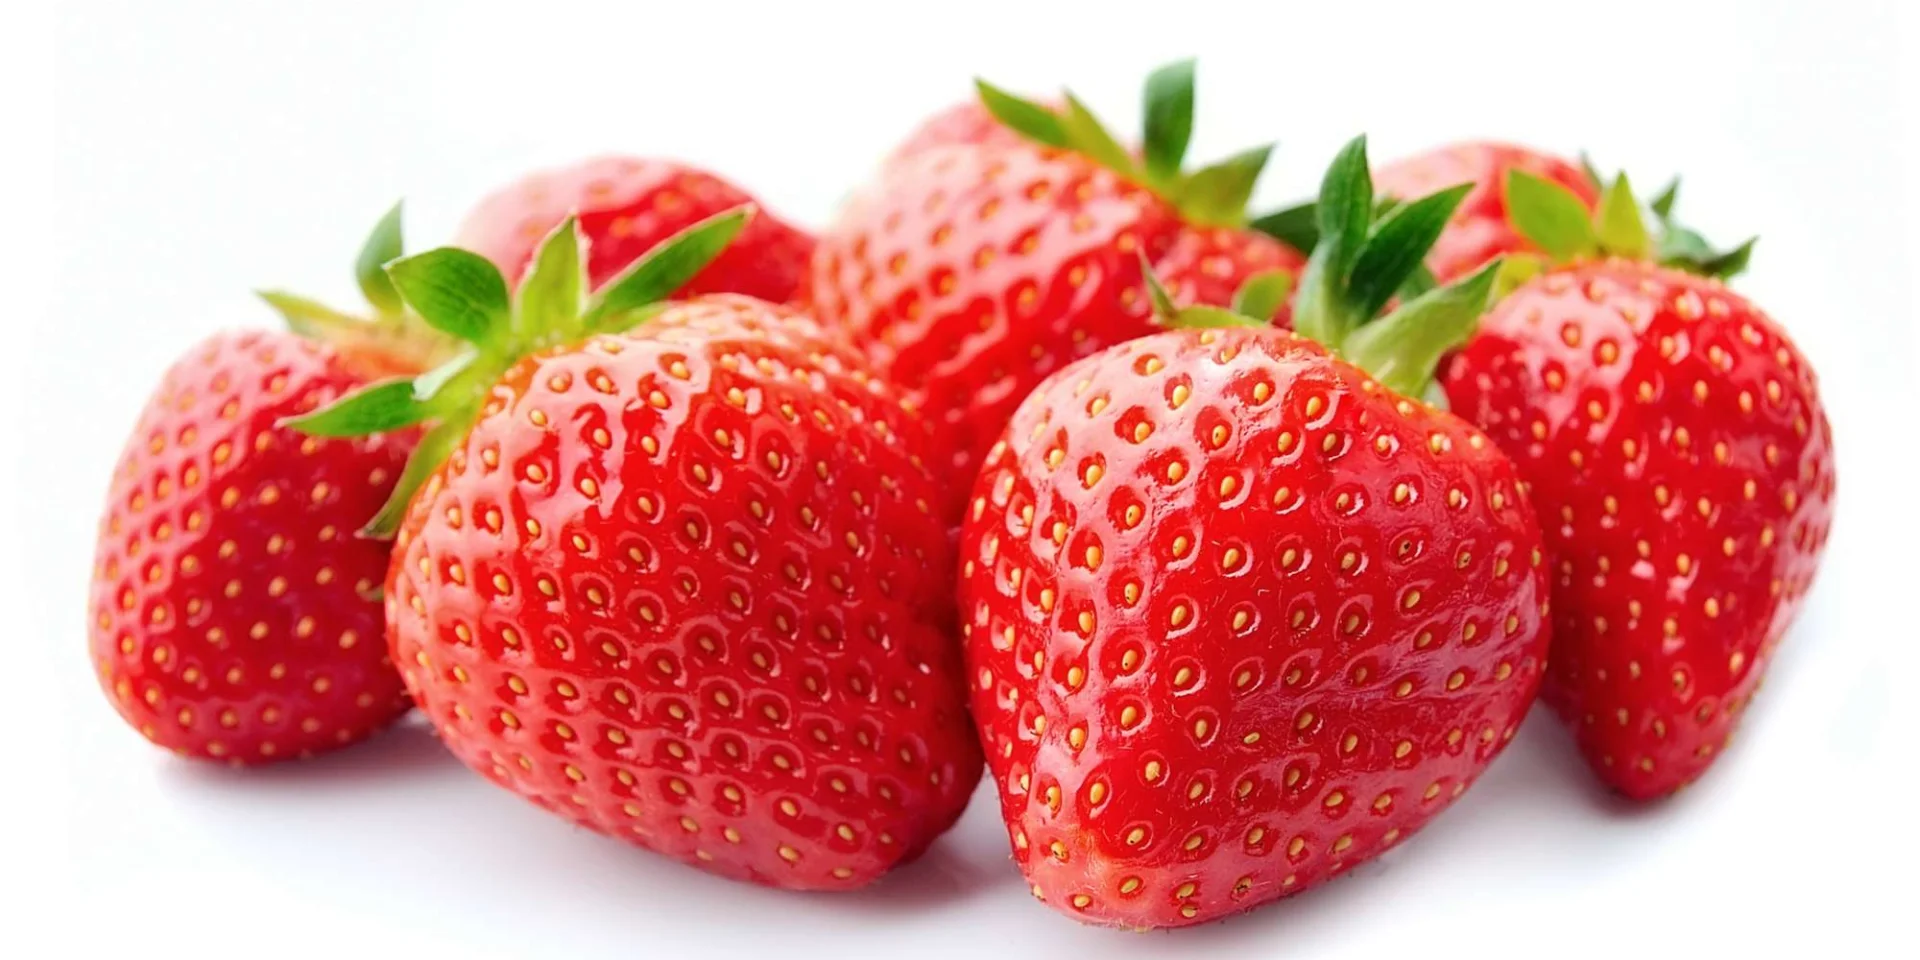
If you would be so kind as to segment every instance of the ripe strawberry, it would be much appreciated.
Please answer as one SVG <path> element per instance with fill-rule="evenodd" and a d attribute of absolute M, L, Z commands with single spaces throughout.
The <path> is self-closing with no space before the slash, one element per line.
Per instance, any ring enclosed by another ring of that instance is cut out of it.
<path fill-rule="evenodd" d="M 535 172 L 485 198 L 468 216 L 457 233 L 456 245 L 488 257 L 504 272 L 510 285 L 519 281 L 538 245 L 566 216 L 576 216 L 578 227 L 590 244 L 588 269 L 591 285 L 597 289 L 663 240 L 697 222 L 753 201 L 743 190 L 711 173 L 671 161 L 603 155 L 560 169 Z M 762 211 L 734 243 L 679 293 L 686 295 L 732 291 L 776 302 L 794 296 L 815 241 L 806 233 Z"/>
<path fill-rule="evenodd" d="M 1835 480 L 1831 435 L 1811 367 L 1779 326 L 1719 280 L 1654 262 L 1654 250 L 1624 177 L 1608 190 L 1596 229 L 1586 223 L 1579 200 L 1541 180 L 1516 175 L 1508 188 L 1518 224 L 1540 248 L 1567 262 L 1511 292 L 1489 316 L 1480 335 L 1453 360 L 1444 383 L 1456 411 L 1480 424 L 1513 456 L 1535 492 L 1553 572 L 1555 646 L 1545 698 L 1574 725 L 1581 750 L 1605 783 L 1636 800 L 1665 796 L 1699 776 L 1723 748 L 1815 574 L 1831 521 Z M 1695 242 L 1666 240 L 1660 258 L 1714 274 L 1743 266 L 1748 246 L 1719 257 L 1685 254 Z"/>
<path fill-rule="evenodd" d="M 289 294 L 266 295 L 302 335 L 273 332 L 221 333 L 199 344 L 173 365 L 148 403 L 119 460 L 99 532 L 91 597 L 91 650 L 102 685 L 122 717 L 151 741 L 186 756 L 246 764 L 300 757 L 359 740 L 393 721 L 410 706 L 387 654 L 378 590 L 387 566 L 388 547 L 354 536 L 362 521 L 388 494 L 413 442 L 411 436 L 321 441 L 279 425 L 392 370 L 415 369 L 433 354 L 433 340 L 406 318 L 377 268 L 381 259 L 399 255 L 398 209 L 375 232 L 362 257 L 362 285 L 380 316 L 376 322 L 360 321 Z"/>
<path fill-rule="evenodd" d="M 1139 262 L 1143 252 L 1169 286 L 1205 297 L 1221 298 L 1254 277 L 1290 276 L 1302 259 L 1272 239 L 1244 229 L 1244 207 L 1269 151 L 1263 147 L 1189 174 L 1180 170 L 1191 128 L 1193 65 L 1181 62 L 1157 71 L 1147 84 L 1147 124 L 1138 158 L 1118 143 L 1071 93 L 1058 113 L 981 83 L 982 105 L 1027 143 L 961 141 L 913 151 L 886 166 L 876 182 L 850 202 L 816 249 L 807 294 L 823 320 L 849 331 L 881 371 L 910 389 L 912 402 L 926 412 L 957 476 L 969 476 L 1015 406 L 1045 375 L 1080 357 L 1153 330 Z"/>
<path fill-rule="evenodd" d="M 1439 353 L 1470 333 L 1493 284 L 1493 267 L 1369 322 L 1439 233 L 1461 190 L 1410 203 L 1369 234 L 1370 189 L 1363 141 L 1354 141 L 1332 167 L 1322 191 L 1326 238 L 1306 270 L 1296 317 L 1300 330 L 1336 348 L 1203 307 L 1178 311 L 1175 329 L 1113 347 L 1057 371 L 1023 402 L 981 470 L 963 532 L 960 602 L 973 707 L 1017 860 L 1041 900 L 1085 922 L 1151 927 L 1197 924 L 1307 889 L 1403 840 L 1458 797 L 1507 743 L 1533 700 L 1546 655 L 1545 594 L 1539 532 L 1512 463 L 1468 423 L 1418 400 Z"/>
<path fill-rule="evenodd" d="M 918 854 L 961 814 L 982 763 L 968 724 L 953 632 L 951 542 L 923 450 L 925 433 L 858 358 L 803 314 L 747 297 L 714 294 L 667 306 L 653 302 L 701 269 L 742 226 L 737 212 L 689 228 L 609 283 L 582 311 L 578 237 L 570 218 L 546 241 L 512 308 L 503 278 L 476 255 L 448 248 L 394 264 L 394 277 L 421 315 L 475 344 L 463 367 L 431 373 L 405 391 L 361 393 L 307 421 L 320 432 L 351 432 L 435 419 L 408 471 L 418 489 L 399 529 L 386 594 L 392 647 L 409 689 L 455 755 L 500 785 L 574 822 L 729 877 L 798 889 L 853 889 Z"/>

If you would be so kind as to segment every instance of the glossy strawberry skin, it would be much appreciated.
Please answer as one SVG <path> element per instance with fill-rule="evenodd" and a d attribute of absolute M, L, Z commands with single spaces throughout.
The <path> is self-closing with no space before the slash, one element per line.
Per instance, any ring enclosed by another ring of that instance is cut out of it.
<path fill-rule="evenodd" d="M 1516 290 L 1489 314 L 1478 337 L 1455 358 L 1443 382 L 1454 409 L 1481 424 L 1516 461 L 1534 489 L 1553 573 L 1555 646 L 1544 696 L 1574 726 L 1584 755 L 1605 782 L 1631 798 L 1666 795 L 1698 777 L 1722 750 L 1813 579 L 1831 522 L 1835 482 L 1831 435 L 1811 367 L 1777 326 L 1753 305 L 1712 280 L 1645 264 L 1612 261 L 1561 268 Z"/>
<path fill-rule="evenodd" d="M 1467 275 L 1498 255 L 1540 252 L 1513 227 L 1506 212 L 1505 185 L 1507 173 L 1516 169 L 1564 186 L 1591 208 L 1598 202 L 1598 189 L 1577 164 L 1527 147 L 1495 142 L 1464 142 L 1445 146 L 1388 164 L 1373 175 L 1378 195 L 1412 200 L 1463 183 L 1474 183 L 1426 260 L 1439 282 L 1445 283 Z"/>
<path fill-rule="evenodd" d="M 1539 532 L 1510 462 L 1464 421 L 1394 395 L 1315 345 L 1280 330 L 1167 332 L 1119 346 L 1055 373 L 1021 406 L 978 477 L 963 533 L 960 597 L 971 700 L 1017 860 L 1041 900 L 1088 923 L 1156 927 L 1201 923 L 1309 888 L 1403 840 L 1460 795 L 1511 738 L 1534 697 L 1547 654 Z"/>
<path fill-rule="evenodd" d="M 1196 235 L 1159 197 L 1076 154 L 1012 146 L 931 147 L 901 159 L 844 209 L 837 223 L 823 234 L 813 260 L 808 296 L 823 320 L 846 330 L 885 375 L 910 388 L 910 399 L 932 423 L 956 476 L 969 477 L 1020 400 L 1046 375 L 1083 356 L 1154 330 L 1139 263 L 1142 252 L 1154 264 L 1175 256 L 1163 278 L 1179 288 L 1228 300 L 1239 280 L 1297 255 L 1264 236 L 1222 243 L 1216 230 Z"/>
<path fill-rule="evenodd" d="M 952 548 L 932 477 L 917 454 L 925 435 L 860 363 L 804 316 L 743 297 L 713 296 L 672 308 L 639 330 L 524 360 L 503 378 L 480 421 L 418 497 L 400 534 L 387 592 L 394 653 L 410 689 L 456 756 L 500 785 L 574 822 L 732 878 L 798 889 L 852 889 L 918 854 L 961 813 L 982 763 L 966 719 L 951 600 Z"/>
<path fill-rule="evenodd" d="M 535 172 L 485 198 L 467 217 L 458 231 L 456 245 L 489 257 L 515 286 L 542 239 L 568 215 L 578 213 L 580 233 L 587 239 L 589 281 L 596 289 L 667 237 L 708 217 L 754 201 L 745 191 L 707 171 L 663 160 L 604 155 L 564 168 Z M 684 295 L 730 292 L 776 301 L 791 299 L 801 280 L 814 242 L 810 236 L 762 208 L 732 244 L 680 292 Z"/>
<path fill-rule="evenodd" d="M 118 462 L 100 528 L 91 596 L 91 651 L 102 687 L 124 719 L 154 743 L 190 757 L 247 765 L 306 756 L 359 740 L 391 723 L 411 706 L 387 655 L 378 589 L 387 568 L 388 548 L 355 534 L 384 501 L 412 446 L 410 435 L 362 439 L 313 439 L 278 425 L 281 418 L 307 412 L 362 384 L 362 376 L 329 348 L 289 334 L 249 333 L 214 335 L 177 361 L 149 401 Z"/>

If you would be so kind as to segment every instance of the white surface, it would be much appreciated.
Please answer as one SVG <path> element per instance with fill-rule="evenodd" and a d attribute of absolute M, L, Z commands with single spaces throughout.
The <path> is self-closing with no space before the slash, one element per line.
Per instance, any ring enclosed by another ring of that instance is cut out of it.
<path fill-rule="evenodd" d="M 1028 2 L 885 5 L 877 16 L 820 3 L 662 5 L 612 2 L 529 15 L 468 4 L 69 3 L 0 29 L 7 146 L 0 153 L 0 262 L 6 271 L 4 541 L 0 839 L 0 955 L 65 956 L 84 945 L 139 957 L 531 956 L 1089 956 L 1676 956 L 1819 947 L 1836 956 L 1885 956 L 1910 936 L 1912 881 L 1916 534 L 1914 387 L 1920 168 L 1915 24 L 1892 3 L 1734 4 L 1406 4 L 1355 15 L 1267 2 L 1216 15 L 1164 1 L 1130 18 Z M 439 241 L 478 193 L 527 168 L 605 149 L 677 155 L 730 174 L 782 212 L 811 223 L 918 117 L 963 95 L 974 72 L 1040 92 L 1069 80 L 1121 128 L 1132 129 L 1136 79 L 1155 63 L 1190 52 L 1202 54 L 1198 155 L 1215 156 L 1256 139 L 1281 139 L 1263 195 L 1274 203 L 1304 193 L 1339 142 L 1366 129 L 1378 160 L 1466 135 L 1514 137 L 1630 168 L 1643 185 L 1686 170 L 1683 212 L 1714 235 L 1764 234 L 1746 290 L 1788 325 L 1821 372 L 1838 439 L 1840 512 L 1822 578 L 1732 750 L 1705 781 L 1668 805 L 1631 813 L 1601 797 L 1543 711 L 1459 807 L 1385 860 L 1299 899 L 1188 933 L 1135 936 L 1084 929 L 1027 899 L 986 795 L 928 857 L 867 894 L 804 897 L 728 884 L 564 825 L 466 772 L 416 726 L 319 762 L 244 775 L 172 761 L 123 728 L 96 691 L 85 660 L 84 600 L 96 507 L 124 430 L 169 357 L 219 326 L 269 323 L 248 289 L 278 284 L 352 303 L 347 259 L 373 217 L 404 194 L 415 244 Z"/>

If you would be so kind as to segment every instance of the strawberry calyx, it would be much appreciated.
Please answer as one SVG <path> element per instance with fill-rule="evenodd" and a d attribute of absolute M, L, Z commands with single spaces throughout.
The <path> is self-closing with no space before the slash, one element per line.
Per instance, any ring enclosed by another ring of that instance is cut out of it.
<path fill-rule="evenodd" d="M 1517 169 L 1508 171 L 1506 183 L 1507 216 L 1517 231 L 1545 255 L 1519 254 L 1511 259 L 1501 286 L 1507 290 L 1549 266 L 1600 256 L 1653 262 L 1705 276 L 1728 280 L 1745 270 L 1758 237 L 1726 250 L 1716 250 L 1701 234 L 1676 222 L 1673 213 L 1680 181 L 1674 179 L 1644 210 L 1624 172 L 1607 182 L 1584 157 L 1583 165 L 1602 193 L 1591 213 L 1581 199 L 1564 186 Z M 1649 230 L 1645 212 L 1652 213 L 1657 230 Z"/>
<path fill-rule="evenodd" d="M 472 428 L 494 384 L 520 359 L 538 352 L 633 328 L 659 311 L 665 301 L 728 247 L 755 212 L 747 203 L 700 221 L 663 241 L 591 293 L 584 246 L 576 218 L 569 216 L 543 239 L 515 293 L 494 263 L 466 249 L 443 247 L 386 262 L 382 272 L 397 297 L 431 329 L 459 344 L 452 355 L 426 372 L 376 381 L 312 413 L 285 421 L 292 429 L 320 437 L 360 436 L 429 424 L 385 504 L 363 529 L 361 535 L 384 540 L 395 532 L 413 495 Z"/>
<path fill-rule="evenodd" d="M 1318 238 L 1302 274 L 1293 316 L 1294 332 L 1317 342 L 1372 375 L 1380 384 L 1407 396 L 1426 396 L 1440 357 L 1474 335 L 1503 265 L 1498 257 L 1473 274 L 1448 285 L 1420 288 L 1420 265 L 1471 185 L 1463 184 L 1377 212 L 1363 135 L 1346 144 L 1328 169 L 1313 207 Z M 1244 308 L 1264 306 L 1270 291 L 1253 287 L 1270 281 L 1256 275 L 1237 293 L 1233 309 L 1196 306 L 1175 307 L 1149 270 L 1148 289 L 1161 323 L 1177 327 L 1267 326 Z M 1397 307 L 1382 313 L 1397 298 Z"/>
<path fill-rule="evenodd" d="M 404 255 L 402 204 L 396 203 L 376 224 L 361 247 L 355 262 L 355 279 L 369 308 L 366 316 L 338 310 L 311 298 L 278 290 L 255 291 L 280 316 L 289 330 L 297 335 L 332 345 L 349 364 L 374 375 L 400 371 L 421 371 L 444 361 L 456 350 L 457 344 L 410 312 L 382 266 Z"/>
<path fill-rule="evenodd" d="M 1200 226 L 1239 227 L 1247 224 L 1246 207 L 1273 147 L 1272 143 L 1240 152 L 1215 163 L 1189 171 L 1183 168 L 1192 132 L 1195 93 L 1195 60 L 1187 59 L 1161 66 L 1149 75 L 1143 89 L 1143 130 L 1138 150 L 1127 149 L 1072 91 L 1062 91 L 1063 106 L 1055 108 L 1013 94 L 977 78 L 976 87 L 983 106 L 1002 124 L 1041 146 L 1081 154 L 1131 181 L 1143 185 L 1176 208 L 1187 222 Z"/>

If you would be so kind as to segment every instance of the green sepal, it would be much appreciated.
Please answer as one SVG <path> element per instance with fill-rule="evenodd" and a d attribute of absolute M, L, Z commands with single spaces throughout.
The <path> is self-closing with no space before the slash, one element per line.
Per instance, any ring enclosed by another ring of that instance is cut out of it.
<path fill-rule="evenodd" d="M 1680 186 L 1680 179 L 1676 177 L 1650 202 L 1650 208 L 1659 220 L 1666 221 L 1672 216 L 1672 211 L 1677 201 L 1677 192 Z"/>
<path fill-rule="evenodd" d="M 1425 397 L 1440 357 L 1472 336 L 1504 264 L 1496 259 L 1468 278 L 1440 287 L 1422 263 L 1472 185 L 1462 184 L 1411 200 L 1375 200 L 1363 137 L 1351 140 L 1330 165 L 1314 207 L 1321 238 L 1309 257 L 1293 312 L 1294 330 L 1369 372 L 1387 387 L 1409 397 Z M 1377 314 L 1396 295 L 1402 302 L 1383 318 Z"/>
<path fill-rule="evenodd" d="M 405 309 L 402 298 L 384 269 L 386 264 L 404 255 L 402 216 L 403 202 L 397 203 L 379 220 L 365 241 L 356 259 L 355 274 L 358 285 L 368 303 L 383 315 L 397 315 Z"/>
<path fill-rule="evenodd" d="M 362 537 L 381 540 L 391 539 L 398 529 L 416 492 L 463 439 L 471 425 L 471 420 L 446 420 L 426 432 L 411 454 L 393 488 L 379 510 L 359 532 Z"/>
<path fill-rule="evenodd" d="M 1179 209 L 1184 219 L 1198 225 L 1240 227 L 1246 223 L 1246 205 L 1271 152 L 1272 145 L 1245 151 L 1189 173 L 1181 167 L 1193 133 L 1195 63 L 1190 59 L 1163 65 L 1149 76 L 1142 94 L 1144 128 L 1137 157 L 1070 91 L 1063 92 L 1063 108 L 1055 110 L 976 78 L 975 85 L 982 105 L 999 123 L 1042 146 L 1076 152 L 1112 171 L 1147 188 Z"/>
<path fill-rule="evenodd" d="M 1046 107 L 996 87 L 982 79 L 976 79 L 975 84 L 982 103 L 992 116 L 1010 129 L 1046 146 L 1061 149 L 1069 148 L 1070 139 L 1065 126 L 1060 117 Z"/>
<path fill-rule="evenodd" d="M 1293 316 L 1296 331 L 1325 345 L 1338 345 L 1363 318 L 1354 315 L 1353 306 L 1347 296 L 1347 282 L 1360 248 L 1364 245 L 1373 206 L 1373 195 L 1364 135 L 1347 143 L 1326 170 L 1315 205 L 1316 224 L 1320 239 L 1311 252 L 1301 278 Z"/>
<path fill-rule="evenodd" d="M 1319 239 L 1316 204 L 1311 201 L 1303 203 L 1254 218 L 1247 225 L 1252 229 L 1275 239 L 1303 254 L 1309 253 L 1317 246 Z"/>
<path fill-rule="evenodd" d="M 1497 276 L 1492 297 L 1497 302 L 1519 287 L 1546 270 L 1551 265 L 1545 258 L 1537 254 L 1521 252 L 1507 255 Z"/>
<path fill-rule="evenodd" d="M 1245 222 L 1246 207 L 1274 147 L 1269 144 L 1244 151 L 1195 171 L 1186 177 L 1178 188 L 1175 202 L 1188 221 L 1204 226 L 1237 226 Z"/>
<path fill-rule="evenodd" d="M 584 289 L 581 266 L 583 258 L 576 216 L 569 215 L 543 239 L 516 293 L 515 336 L 525 337 L 536 331 L 557 331 L 564 335 L 574 333 L 582 313 Z"/>
<path fill-rule="evenodd" d="M 344 332 L 369 325 L 368 321 L 339 311 L 312 299 L 280 291 L 262 290 L 255 293 L 279 314 L 290 331 L 298 335 L 313 339 L 326 339 L 329 333 Z"/>
<path fill-rule="evenodd" d="M 1285 303 L 1293 288 L 1294 277 L 1291 271 L 1279 269 L 1258 272 L 1247 278 L 1235 292 L 1230 308 L 1234 313 L 1258 319 L 1270 319 Z"/>
<path fill-rule="evenodd" d="M 1179 177 L 1191 137 L 1194 111 L 1196 63 L 1192 58 L 1161 66 L 1149 75 L 1143 93 L 1143 153 L 1147 178 L 1158 183 L 1171 182 Z"/>
<path fill-rule="evenodd" d="M 1540 178 L 1519 169 L 1507 171 L 1506 200 L 1509 219 L 1523 237 L 1557 261 L 1567 261 L 1598 252 L 1599 244 L 1587 205 L 1570 190 L 1560 184 Z"/>
<path fill-rule="evenodd" d="M 386 270 L 405 300 L 428 325 L 461 340 L 481 346 L 496 342 L 506 335 L 512 307 L 505 279 L 491 262 L 476 253 L 453 247 L 441 247 L 389 263 Z"/>
<path fill-rule="evenodd" d="M 733 241 L 755 212 L 753 205 L 743 205 L 694 223 L 658 244 L 607 283 L 595 295 L 582 316 L 582 329 L 592 332 L 614 332 L 632 327 L 638 318 L 622 316 L 666 298 L 700 273 Z"/>
<path fill-rule="evenodd" d="M 1594 215 L 1594 231 L 1599 247 L 1607 253 L 1633 259 L 1644 259 L 1651 252 L 1651 241 L 1627 175 L 1622 172 L 1603 190 Z"/>
<path fill-rule="evenodd" d="M 447 246 L 390 263 L 387 269 L 407 306 L 436 328 L 465 339 L 469 345 L 434 368 L 410 379 L 384 381 L 347 395 L 326 408 L 288 423 L 304 433 L 329 436 L 363 435 L 431 421 L 433 425 L 417 445 L 387 502 L 362 532 L 369 537 L 388 537 L 396 530 L 413 495 L 471 428 L 495 382 L 519 359 L 536 351 L 576 341 L 591 333 L 624 330 L 659 311 L 662 300 L 682 287 L 724 250 L 753 215 L 752 205 L 743 205 L 690 226 L 654 247 L 589 299 L 582 298 L 587 282 L 582 244 L 574 218 L 568 217 L 543 240 L 515 297 L 507 293 L 505 279 L 491 262 L 467 251 Z"/>
<path fill-rule="evenodd" d="M 1371 317 L 1379 312 L 1422 266 L 1422 260 L 1440 235 L 1463 199 L 1473 186 L 1467 182 L 1410 202 L 1395 205 L 1373 228 L 1355 260 L 1349 294 L 1360 316 Z"/>
<path fill-rule="evenodd" d="M 1342 351 L 1346 359 L 1366 370 L 1383 385 L 1403 395 L 1418 397 L 1424 393 L 1442 356 L 1471 339 L 1487 306 L 1502 262 L 1497 257 L 1467 279 L 1431 291 L 1407 303 L 1383 319 L 1362 326 L 1346 339 Z"/>
<path fill-rule="evenodd" d="M 326 407 L 302 416 L 283 419 L 279 424 L 316 437 L 350 437 L 397 430 L 420 422 L 430 414 L 430 407 L 417 398 L 413 380 L 403 378 L 382 381 L 359 390 Z"/>
<path fill-rule="evenodd" d="M 1577 156 L 1580 167 L 1588 181 L 1596 191 L 1604 189 L 1606 185 L 1606 180 L 1587 152 L 1583 151 Z"/>

